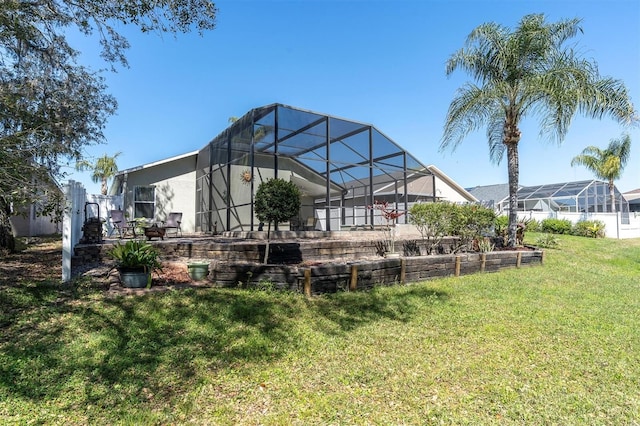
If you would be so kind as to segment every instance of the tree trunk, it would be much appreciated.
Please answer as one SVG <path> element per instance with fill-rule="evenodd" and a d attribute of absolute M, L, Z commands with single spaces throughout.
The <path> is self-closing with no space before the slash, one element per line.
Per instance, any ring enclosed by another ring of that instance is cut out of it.
<path fill-rule="evenodd" d="M 108 191 L 107 177 L 103 177 L 101 180 L 101 194 L 103 195 L 107 195 Z"/>
<path fill-rule="evenodd" d="M 11 215 L 11 211 L 10 204 L 6 202 L 5 198 L 0 197 L 0 249 L 5 249 L 11 252 L 15 252 L 15 240 L 9 220 Z"/>
<path fill-rule="evenodd" d="M 264 258 L 263 263 L 266 265 L 268 262 L 269 251 L 270 245 L 270 232 L 271 222 L 268 222 L 267 239 L 265 250 Z"/>
<path fill-rule="evenodd" d="M 517 216 L 518 202 L 517 193 L 519 185 L 519 169 L 518 146 L 520 138 L 520 132 L 516 124 L 511 120 L 505 121 L 504 138 L 504 143 L 507 149 L 509 198 L 509 219 L 508 238 L 507 247 L 515 247 L 517 243 Z"/>
<path fill-rule="evenodd" d="M 611 179 L 608 184 L 610 193 L 611 207 L 611 211 L 612 213 L 616 213 L 617 209 L 616 208 L 615 191 L 615 187 L 613 182 Z"/>

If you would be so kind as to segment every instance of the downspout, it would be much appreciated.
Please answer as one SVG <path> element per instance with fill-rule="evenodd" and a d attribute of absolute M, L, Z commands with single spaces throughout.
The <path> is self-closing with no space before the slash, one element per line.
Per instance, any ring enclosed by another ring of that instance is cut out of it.
<path fill-rule="evenodd" d="M 128 173 L 124 173 L 123 177 L 122 188 L 122 206 L 119 206 L 120 209 L 126 212 L 128 211 L 127 201 L 128 181 Z"/>
<path fill-rule="evenodd" d="M 437 201 L 436 194 L 436 178 L 435 173 L 434 175 L 432 171 L 431 173 L 432 179 L 432 187 L 433 201 L 434 203 Z"/>

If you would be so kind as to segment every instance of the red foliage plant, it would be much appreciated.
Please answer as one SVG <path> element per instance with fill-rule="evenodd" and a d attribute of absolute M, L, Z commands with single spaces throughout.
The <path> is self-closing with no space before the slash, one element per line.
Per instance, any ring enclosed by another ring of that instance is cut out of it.
<path fill-rule="evenodd" d="M 374 200 L 374 204 L 367 206 L 370 209 L 374 209 L 380 211 L 383 217 L 388 223 L 393 222 L 400 217 L 405 214 L 405 212 L 390 208 L 388 201 L 382 201 Z"/>

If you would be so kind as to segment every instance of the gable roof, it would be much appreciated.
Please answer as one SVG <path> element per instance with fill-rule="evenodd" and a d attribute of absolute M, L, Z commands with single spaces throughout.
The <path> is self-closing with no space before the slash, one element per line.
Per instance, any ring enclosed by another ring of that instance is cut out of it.
<path fill-rule="evenodd" d="M 182 154 L 172 157 L 145 164 L 134 167 L 128 169 L 120 170 L 116 173 L 116 176 L 125 175 L 125 174 L 144 169 L 158 166 L 163 165 L 186 158 L 192 156 L 196 156 L 200 151 L 192 151 L 187 153 Z"/>
<path fill-rule="evenodd" d="M 432 174 L 436 176 L 458 192 L 462 196 L 470 202 L 477 202 L 482 200 L 458 184 L 452 179 L 442 171 L 434 165 L 430 165 L 426 167 Z"/>
<path fill-rule="evenodd" d="M 635 201 L 631 204 L 636 204 L 640 203 L 640 188 L 623 193 L 624 198 L 631 203 L 631 201 Z"/>

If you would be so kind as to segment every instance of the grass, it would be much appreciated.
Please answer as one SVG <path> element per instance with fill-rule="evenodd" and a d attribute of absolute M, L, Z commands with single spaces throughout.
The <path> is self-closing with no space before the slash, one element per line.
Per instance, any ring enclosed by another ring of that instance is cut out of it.
<path fill-rule="evenodd" d="M 74 283 L 72 290 L 53 279 L 0 287 L 0 415 L 3 424 L 213 424 L 217 425 L 362 424 L 638 424 L 640 420 L 640 240 L 609 240 L 559 236 L 560 249 L 546 251 L 544 265 L 493 273 L 435 280 L 418 284 L 305 299 L 302 295 L 259 291 L 212 289 L 194 289 L 134 297 L 106 297 L 85 280 Z M 537 234 L 526 235 L 532 243 Z"/>

